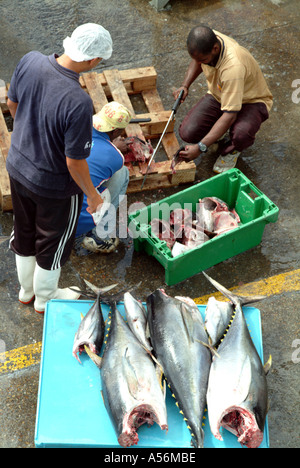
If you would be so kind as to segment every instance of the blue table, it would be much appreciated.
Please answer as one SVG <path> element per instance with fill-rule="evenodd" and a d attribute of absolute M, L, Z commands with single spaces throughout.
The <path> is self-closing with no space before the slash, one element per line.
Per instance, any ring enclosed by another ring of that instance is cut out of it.
<path fill-rule="evenodd" d="M 72 355 L 73 340 L 81 319 L 81 312 L 85 315 L 92 305 L 92 301 L 69 301 L 53 300 L 48 303 L 45 312 L 38 398 L 35 434 L 35 446 L 40 448 L 61 447 L 100 447 L 113 448 L 120 447 L 113 427 L 103 402 L 101 394 L 101 380 L 99 370 L 85 353 L 81 354 L 82 366 Z M 150 427 L 143 425 L 138 429 L 139 439 L 138 448 L 191 448 L 190 444 L 191 438 L 190 433 L 168 388 L 166 399 L 169 429 L 167 434 L 155 424 Z M 245 307 L 244 312 L 253 341 L 262 360 L 263 352 L 261 329 L 260 311 L 252 307 Z M 206 419 L 204 419 L 205 447 L 236 448 L 241 448 L 236 437 L 224 429 L 222 442 L 214 438 L 210 431 L 209 422 L 205 411 Z M 260 447 L 265 448 L 269 446 L 268 422 L 266 422 L 263 441 Z M 103 303 L 102 308 L 104 319 L 108 316 L 109 308 Z M 117 307 L 124 316 L 124 306 L 121 302 Z M 204 317 L 205 306 L 198 306 L 201 313 Z"/>

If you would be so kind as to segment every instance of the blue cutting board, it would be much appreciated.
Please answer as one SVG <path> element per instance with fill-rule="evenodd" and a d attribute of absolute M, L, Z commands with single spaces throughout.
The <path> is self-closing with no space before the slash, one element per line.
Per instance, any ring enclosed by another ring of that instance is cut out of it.
<path fill-rule="evenodd" d="M 62 447 L 100 447 L 113 448 L 120 447 L 113 427 L 103 402 L 101 394 L 101 383 L 100 372 L 96 366 L 85 353 L 81 354 L 81 366 L 73 356 L 72 351 L 74 337 L 81 320 L 81 313 L 85 315 L 93 303 L 92 301 L 71 301 L 51 300 L 47 305 L 45 312 L 36 422 L 35 433 L 35 446 L 41 448 Z M 161 430 L 157 424 L 150 427 L 143 425 L 138 429 L 139 443 L 132 447 L 145 448 L 190 448 L 191 435 L 188 429 L 168 388 L 166 400 L 169 429 L 167 433 Z M 253 341 L 263 361 L 263 353 L 260 313 L 258 309 L 251 307 L 245 307 L 244 312 Z M 213 437 L 210 430 L 206 412 L 205 411 L 204 428 L 205 438 L 204 447 L 235 448 L 241 448 L 236 437 L 226 430 L 222 429 L 223 442 L 219 441 Z M 263 441 L 260 447 L 265 448 L 269 447 L 268 421 L 266 421 Z M 108 316 L 109 308 L 103 303 L 102 308 L 104 319 Z M 124 303 L 118 303 L 118 309 L 124 315 Z M 198 306 L 203 317 L 207 306 Z"/>

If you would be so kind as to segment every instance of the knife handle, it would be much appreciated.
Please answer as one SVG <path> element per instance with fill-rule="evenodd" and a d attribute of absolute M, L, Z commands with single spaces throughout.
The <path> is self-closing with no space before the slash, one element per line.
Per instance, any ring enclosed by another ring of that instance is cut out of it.
<path fill-rule="evenodd" d="M 184 90 L 182 89 L 172 108 L 172 110 L 174 113 L 175 114 L 181 102 L 184 92 Z"/>
<path fill-rule="evenodd" d="M 151 118 L 134 118 L 132 119 L 131 119 L 129 123 L 131 124 L 132 123 L 137 123 L 150 122 L 151 120 Z"/>

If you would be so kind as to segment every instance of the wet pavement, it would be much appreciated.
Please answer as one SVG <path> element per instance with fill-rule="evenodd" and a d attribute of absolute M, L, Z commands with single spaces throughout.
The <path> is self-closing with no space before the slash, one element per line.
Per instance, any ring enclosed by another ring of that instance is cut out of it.
<path fill-rule="evenodd" d="M 39 50 L 44 53 L 62 52 L 61 41 L 78 25 L 89 21 L 98 22 L 110 30 L 114 43 L 114 54 L 110 60 L 98 66 L 96 72 L 108 68 L 126 69 L 154 65 L 158 74 L 157 87 L 165 108 L 170 109 L 173 103 L 172 90 L 180 85 L 189 60 L 185 45 L 188 32 L 197 23 L 202 22 L 234 38 L 254 55 L 262 68 L 274 97 L 274 105 L 269 120 L 264 123 L 253 146 L 242 153 L 237 166 L 251 181 L 279 207 L 280 213 L 277 223 L 267 225 L 260 245 L 209 269 L 209 274 L 227 287 L 231 288 L 300 269 L 300 222 L 299 205 L 300 195 L 299 128 L 300 106 L 300 64 L 299 0 L 238 0 L 211 1 L 189 0 L 171 0 L 166 11 L 156 12 L 146 0 L 93 0 L 87 3 L 78 1 L 24 1 L 20 14 L 17 0 L 2 0 L 0 7 L 0 78 L 8 82 L 19 59 L 29 50 Z M 258 306 L 261 310 L 265 361 L 272 353 L 273 367 L 268 377 L 270 397 L 269 426 L 271 448 L 299 447 L 299 352 L 299 320 L 300 284 L 298 289 L 271 295 Z M 62 272 L 60 286 L 81 285 L 84 278 L 101 287 L 117 282 L 122 288 L 141 282 L 136 294 L 142 301 L 156 288 L 163 286 L 170 295 L 179 294 L 197 298 L 215 291 L 200 274 L 174 286 L 165 286 L 164 271 L 154 257 L 134 251 L 132 238 L 122 239 L 116 252 L 108 256 L 86 255 L 79 256 L 74 252 Z M 8 250 L 8 239 L 12 226 L 12 213 L 1 213 L 0 219 L 0 352 L 18 349 L 42 341 L 43 317 L 34 312 L 32 306 L 18 305 L 18 284 L 13 254 Z M 39 373 L 39 363 L 9 372 L 2 372 L 0 363 L 0 447 L 34 447 L 34 432 Z M 176 134 L 181 120 L 192 104 L 196 103 L 206 88 L 204 78 L 200 77 L 191 87 L 188 100 L 179 108 L 175 125 Z M 147 205 L 187 187 L 182 186 L 171 189 L 128 195 L 128 207 L 134 202 L 142 202 Z M 201 181 L 213 176 L 214 152 L 211 148 L 198 164 L 196 180 Z"/>

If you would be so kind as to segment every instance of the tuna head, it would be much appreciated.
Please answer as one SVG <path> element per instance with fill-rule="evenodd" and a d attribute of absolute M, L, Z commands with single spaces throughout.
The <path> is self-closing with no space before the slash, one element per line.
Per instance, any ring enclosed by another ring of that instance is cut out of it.
<path fill-rule="evenodd" d="M 101 295 L 102 294 L 98 293 L 97 299 L 81 322 L 79 326 L 78 330 L 75 336 L 73 346 L 73 356 L 81 363 L 77 353 L 81 354 L 86 346 L 95 354 L 100 353 L 104 338 L 104 332 L 105 326 L 103 318 L 100 300 Z"/>

